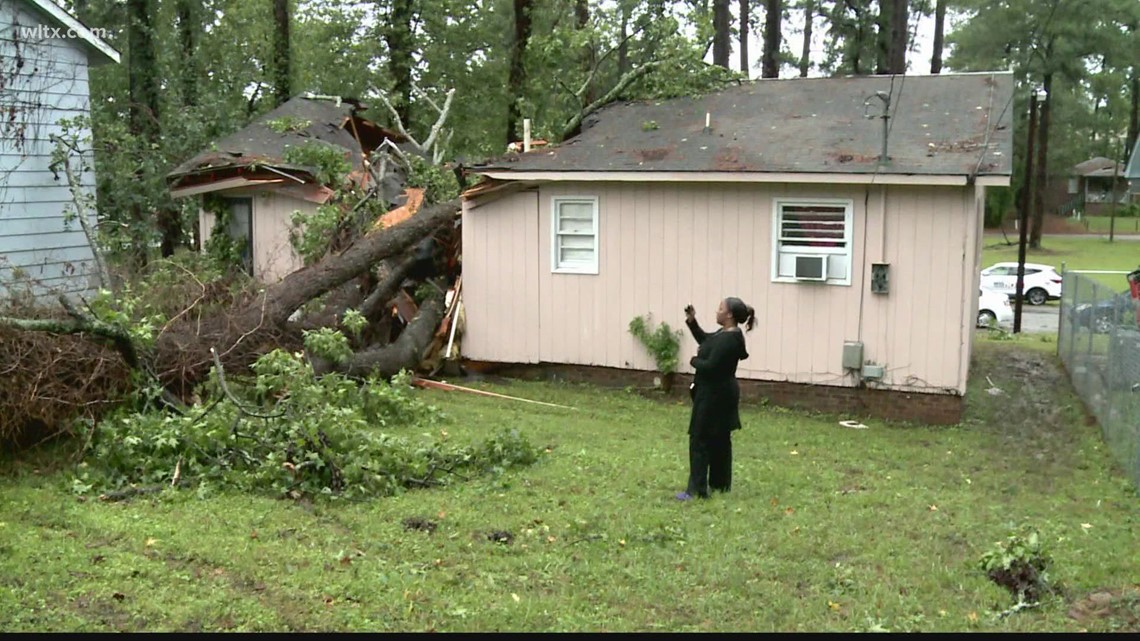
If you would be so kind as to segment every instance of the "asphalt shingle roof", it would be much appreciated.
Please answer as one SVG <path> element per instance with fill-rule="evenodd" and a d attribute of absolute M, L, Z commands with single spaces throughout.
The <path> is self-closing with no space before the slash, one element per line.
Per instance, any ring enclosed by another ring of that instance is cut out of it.
<path fill-rule="evenodd" d="M 510 154 L 471 168 L 475 171 L 573 172 L 578 171 L 876 173 L 927 175 L 1010 175 L 1012 171 L 1012 72 L 990 72 L 919 76 L 875 76 L 758 80 L 700 97 L 612 104 L 587 118 L 580 134 L 554 147 L 545 147 L 523 154 Z M 891 94 L 888 146 L 889 165 L 878 166 L 882 141 L 882 103 L 875 92 Z M 704 132 L 707 112 L 712 131 Z"/>

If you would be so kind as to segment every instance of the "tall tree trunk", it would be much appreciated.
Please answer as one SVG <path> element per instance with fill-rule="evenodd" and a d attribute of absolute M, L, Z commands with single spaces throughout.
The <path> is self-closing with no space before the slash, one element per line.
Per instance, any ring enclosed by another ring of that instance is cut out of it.
<path fill-rule="evenodd" d="M 751 77 L 749 60 L 748 43 L 750 32 L 749 9 L 749 0 L 739 0 L 739 11 L 740 31 L 739 36 L 740 70 L 750 78 Z"/>
<path fill-rule="evenodd" d="M 815 9 L 813 0 L 805 0 L 803 9 L 804 11 L 804 26 L 802 51 L 799 63 L 799 77 L 807 77 L 811 63 L 810 59 L 811 49 L 811 43 L 813 27 Z"/>
<path fill-rule="evenodd" d="M 631 9 L 628 3 L 622 2 L 621 8 L 620 39 L 618 49 L 618 62 L 619 76 L 628 72 L 630 68 L 629 58 L 628 43 L 629 33 L 628 35 L 629 22 L 631 18 Z"/>
<path fill-rule="evenodd" d="M 1140 133 L 1140 67 L 1134 67 L 1132 70 L 1131 87 L 1131 104 L 1129 122 L 1124 162 L 1127 163 L 1130 159 Z"/>
<path fill-rule="evenodd" d="M 160 130 L 159 121 L 157 65 L 153 37 L 153 23 L 154 7 L 151 0 L 128 0 L 128 64 L 129 120 L 128 125 L 130 132 L 148 147 L 158 142 Z M 132 259 L 134 267 L 141 268 L 147 263 L 147 248 L 149 244 L 150 212 L 145 210 L 143 203 L 135 201 L 131 206 L 132 232 L 134 243 Z M 136 170 L 136 179 L 144 183 L 148 178 L 140 160 L 140 168 Z"/>
<path fill-rule="evenodd" d="M 1049 178 L 1047 160 L 1051 114 L 1053 72 L 1046 72 L 1043 78 L 1043 86 L 1045 97 L 1041 104 L 1038 139 L 1037 154 L 1034 170 L 1036 177 L 1035 185 L 1036 197 L 1032 214 L 1032 224 L 1030 228 L 1029 246 L 1034 249 L 1040 248 L 1044 221 L 1044 202 L 1049 191 Z M 1051 41 L 1046 48 L 1046 60 L 1052 59 L 1053 45 Z"/>
<path fill-rule="evenodd" d="M 931 74 L 940 74 L 942 67 L 942 58 L 944 43 L 944 29 L 946 9 L 946 0 L 937 0 L 935 12 L 935 17 L 932 60 L 931 63 Z"/>
<path fill-rule="evenodd" d="M 731 15 L 729 9 L 729 0 L 713 0 L 713 20 L 714 26 L 713 53 L 713 64 L 728 69 L 730 65 L 729 62 L 731 41 L 730 34 Z"/>
<path fill-rule="evenodd" d="M 590 14 L 588 0 L 575 0 L 575 28 L 580 32 L 586 32 L 589 26 Z M 584 45 L 582 53 L 582 66 L 588 78 L 596 65 L 596 50 L 592 41 Z M 596 82 L 590 81 L 583 97 L 584 104 L 590 104 L 597 98 Z"/>
<path fill-rule="evenodd" d="M 862 75 L 868 72 L 868 65 L 865 60 L 865 53 L 875 49 L 877 43 L 872 25 L 875 20 L 870 14 L 873 0 L 845 0 L 843 4 L 833 8 L 833 15 L 838 16 L 839 22 L 833 18 L 832 23 L 833 29 L 837 24 L 848 23 L 843 26 L 853 25 L 852 31 L 839 34 L 832 33 L 832 38 L 841 38 L 843 42 L 843 49 L 844 65 L 855 75 Z M 847 17 L 847 12 L 854 16 L 852 20 Z"/>
<path fill-rule="evenodd" d="M 649 63 L 657 58 L 657 51 L 662 35 L 659 30 L 648 27 L 643 28 L 640 45 L 641 53 L 637 61 L 638 66 Z M 659 24 L 664 20 L 668 0 L 645 0 L 646 13 L 651 16 L 648 21 L 650 25 Z M 622 3 L 636 8 L 639 4 L 640 0 L 626 0 Z"/>
<path fill-rule="evenodd" d="M 195 3 L 190 0 L 178 0 L 176 11 L 178 33 L 181 52 L 181 59 L 180 80 L 183 106 L 196 106 L 198 101 L 197 88 L 196 45 L 195 40 L 196 34 L 200 26 L 195 24 L 196 13 L 194 9 Z"/>
<path fill-rule="evenodd" d="M 510 61 L 508 83 L 508 93 L 509 99 L 506 138 L 507 145 L 516 140 L 518 125 L 521 119 L 520 104 L 522 100 L 526 77 L 525 72 L 525 53 L 528 45 L 532 27 L 531 15 L 533 0 L 513 0 L 514 14 L 514 35 L 510 55 Z"/>
<path fill-rule="evenodd" d="M 575 27 L 580 30 L 584 28 L 588 25 L 590 15 L 589 12 L 589 4 L 588 0 L 575 0 Z"/>
<path fill-rule="evenodd" d="M 878 10 L 875 20 L 876 27 L 875 44 L 875 74 L 887 74 L 889 67 L 891 39 L 890 27 L 893 0 L 877 0 Z"/>
<path fill-rule="evenodd" d="M 388 69 L 392 79 L 394 96 L 394 108 L 404 127 L 411 128 L 411 115 L 413 51 L 414 45 L 412 30 L 412 24 L 414 13 L 413 0 L 392 0 L 388 22 L 384 29 L 384 37 L 388 51 Z"/>
<path fill-rule="evenodd" d="M 892 13 L 890 23 L 890 39 L 888 59 L 888 72 L 894 74 L 906 74 L 906 55 L 909 36 L 907 23 L 908 17 L 908 0 L 892 0 Z"/>
<path fill-rule="evenodd" d="M 275 105 L 279 106 L 285 102 L 291 97 L 290 69 L 291 63 L 289 27 L 290 23 L 289 0 L 273 0 L 274 6 L 273 64 L 273 74 Z"/>
<path fill-rule="evenodd" d="M 779 53 L 781 46 L 781 27 L 782 9 L 780 0 L 765 0 L 766 9 L 762 63 L 762 78 L 779 78 Z"/>

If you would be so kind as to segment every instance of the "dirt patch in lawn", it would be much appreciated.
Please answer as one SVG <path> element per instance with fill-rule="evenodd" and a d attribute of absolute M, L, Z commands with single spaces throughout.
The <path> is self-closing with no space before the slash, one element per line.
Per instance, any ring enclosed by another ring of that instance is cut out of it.
<path fill-rule="evenodd" d="M 1007 345 L 994 342 L 977 344 L 971 366 L 971 389 L 967 396 L 967 420 L 994 432 L 1004 441 L 1003 445 L 1023 452 L 1028 450 L 1034 463 L 1030 469 L 1039 474 L 1048 474 L 1054 466 L 1073 467 L 1079 443 L 1091 421 L 1055 355 L 1045 351 L 1011 343 Z"/>
<path fill-rule="evenodd" d="M 1073 604 L 1068 613 L 1069 617 L 1088 627 L 1091 631 L 1140 632 L 1140 589 L 1133 587 L 1097 590 L 1078 600 Z"/>

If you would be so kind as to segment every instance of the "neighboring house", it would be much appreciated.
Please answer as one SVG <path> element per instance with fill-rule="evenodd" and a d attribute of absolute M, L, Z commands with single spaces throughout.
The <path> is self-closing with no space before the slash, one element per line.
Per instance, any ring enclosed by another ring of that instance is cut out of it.
<path fill-rule="evenodd" d="M 1128 157 L 1129 161 L 1124 171 L 1124 174 L 1129 183 L 1129 189 L 1130 197 L 1132 202 L 1140 202 L 1140 137 L 1138 137 Z"/>
<path fill-rule="evenodd" d="M 756 308 L 758 327 L 746 337 L 750 354 L 737 371 L 746 394 L 762 395 L 778 403 L 944 423 L 960 419 L 975 334 L 985 187 L 1009 185 L 1012 159 L 1011 102 L 1014 80 L 1009 72 L 897 77 L 761 80 L 698 98 L 615 104 L 588 118 L 581 133 L 556 147 L 506 156 L 471 169 L 489 179 L 466 192 L 463 207 L 463 289 L 467 324 L 462 351 L 470 366 L 529 374 L 535 369 L 586 377 L 595 374 L 632 383 L 655 368 L 653 357 L 626 331 L 630 320 L 642 314 L 683 329 L 683 307 L 692 302 L 706 331 L 714 329 L 714 312 L 722 297 L 739 296 Z M 884 131 L 879 93 L 890 98 L 886 163 L 879 163 Z M 686 331 L 681 343 L 680 372 L 687 373 L 697 346 Z"/>
<path fill-rule="evenodd" d="M 1064 213 L 1077 212 L 1081 215 L 1108 215 L 1112 209 L 1112 198 L 1114 194 L 1118 207 L 1130 205 L 1131 195 L 1125 165 L 1103 157 L 1096 157 L 1077 164 L 1071 169 L 1067 184 L 1067 191 L 1070 199 L 1068 205 L 1063 207 Z"/>
<path fill-rule="evenodd" d="M 300 148 L 307 144 L 328 144 L 342 150 L 352 169 L 351 178 L 359 182 L 368 180 L 369 175 L 364 163 L 371 153 L 385 143 L 398 144 L 407 142 L 403 136 L 376 125 L 359 114 L 364 108 L 360 103 L 346 99 L 306 95 L 293 98 L 236 132 L 212 144 L 211 148 L 186 161 L 167 175 L 173 197 L 185 197 L 213 194 L 215 203 L 230 213 L 227 232 L 244 246 L 243 256 L 248 272 L 265 283 L 275 282 L 303 265 L 290 242 L 293 212 L 312 214 L 332 197 L 333 191 L 317 182 L 318 167 L 286 163 L 289 148 Z M 199 239 L 204 248 L 215 228 L 216 210 L 202 202 L 199 219 Z M 383 194 L 390 203 L 402 193 L 400 179 L 391 174 L 383 187 Z"/>
<path fill-rule="evenodd" d="M 64 170 L 53 172 L 51 166 L 54 147 L 49 136 L 61 133 L 60 120 L 90 115 L 88 67 L 119 62 L 119 54 L 96 34 L 50 0 L 6 0 L 0 3 L 0 297 L 29 285 L 38 293 L 52 291 L 69 292 L 87 290 L 93 283 L 92 250 L 77 221 L 65 222 L 66 212 L 73 200 Z M 96 179 L 90 170 L 78 176 L 81 188 L 93 197 Z M 91 136 L 89 131 L 77 130 L 82 138 Z M 88 155 L 85 160 L 89 166 L 93 159 Z"/>

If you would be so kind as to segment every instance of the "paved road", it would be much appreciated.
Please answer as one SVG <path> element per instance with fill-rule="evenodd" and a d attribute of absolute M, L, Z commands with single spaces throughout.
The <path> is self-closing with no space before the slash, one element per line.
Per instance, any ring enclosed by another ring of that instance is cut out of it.
<path fill-rule="evenodd" d="M 1021 328 L 1023 333 L 1040 334 L 1057 334 L 1059 329 L 1059 316 L 1060 308 L 1059 301 L 1040 306 L 1031 306 L 1026 303 L 1023 307 L 1023 312 Z M 1012 323 L 1003 328 L 1007 331 L 1012 331 Z"/>
<path fill-rule="evenodd" d="M 1022 331 L 1026 333 L 1049 333 L 1056 335 L 1059 329 L 1060 302 L 1053 302 L 1039 306 L 1023 305 L 1022 312 Z"/>

